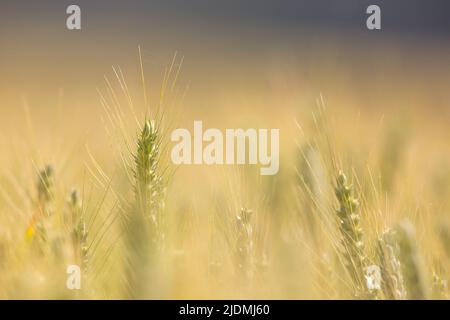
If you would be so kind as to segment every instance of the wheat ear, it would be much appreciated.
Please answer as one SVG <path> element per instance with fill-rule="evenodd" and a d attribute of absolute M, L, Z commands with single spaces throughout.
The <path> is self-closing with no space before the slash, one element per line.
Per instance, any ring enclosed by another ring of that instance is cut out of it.
<path fill-rule="evenodd" d="M 160 157 L 161 137 L 154 121 L 146 121 L 144 127 L 139 136 L 137 144 L 137 149 L 134 159 L 135 164 L 134 175 L 135 180 L 134 184 L 135 202 L 130 214 L 126 222 L 125 238 L 128 256 L 126 276 L 129 289 L 129 298 L 142 298 L 147 297 L 149 276 L 151 276 L 150 271 L 155 258 L 155 254 L 157 250 L 161 245 L 161 241 L 163 237 L 162 220 L 162 210 L 164 206 L 163 196 L 164 190 L 164 185 L 160 165 Z"/>
<path fill-rule="evenodd" d="M 341 240 L 346 269 L 349 273 L 355 285 L 355 295 L 358 297 L 364 297 L 366 293 L 365 278 L 365 270 L 367 259 L 364 251 L 363 234 L 360 224 L 360 215 L 358 211 L 359 206 L 359 202 L 353 195 L 352 186 L 347 183 L 347 178 L 343 172 L 339 172 L 336 183 L 335 193 L 339 203 L 339 208 L 337 211 L 340 231 L 342 236 Z"/>
<path fill-rule="evenodd" d="M 395 230 L 389 230 L 384 233 L 378 241 L 378 255 L 380 263 L 381 279 L 381 288 L 385 298 L 391 300 L 401 300 L 406 299 L 406 295 L 399 257 L 400 249 L 396 238 L 396 234 Z"/>
<path fill-rule="evenodd" d="M 237 234 L 235 254 L 236 256 L 236 262 L 239 270 L 241 274 L 248 278 L 252 277 L 253 267 L 253 227 L 251 221 L 253 212 L 250 210 L 245 208 L 241 208 L 240 212 L 236 219 Z"/>
<path fill-rule="evenodd" d="M 88 265 L 88 246 L 87 242 L 88 232 L 85 220 L 83 215 L 82 204 L 80 197 L 77 190 L 72 190 L 69 197 L 68 202 L 71 214 L 72 228 L 72 240 L 74 252 L 76 262 L 81 268 L 85 273 Z"/>

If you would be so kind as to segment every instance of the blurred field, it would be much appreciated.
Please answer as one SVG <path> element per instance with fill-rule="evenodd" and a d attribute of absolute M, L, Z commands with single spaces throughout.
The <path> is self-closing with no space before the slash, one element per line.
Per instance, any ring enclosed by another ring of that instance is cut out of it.
<path fill-rule="evenodd" d="M 448 149 L 449 79 L 448 49 L 432 42 L 417 50 L 416 44 L 375 46 L 367 44 L 359 46 L 317 40 L 299 47 L 283 47 L 283 40 L 275 51 L 246 46 L 238 52 L 215 49 L 215 54 L 193 50 L 176 54 L 142 52 L 146 83 L 143 88 L 137 51 L 132 48 L 113 62 L 115 70 L 105 66 L 112 58 L 107 56 L 100 66 L 90 63 L 85 67 L 87 83 L 82 83 L 83 72 L 77 62 L 71 68 L 75 76 L 61 76 L 56 67 L 41 75 L 43 82 L 21 82 L 28 68 L 7 71 L 18 79 L 2 78 L 0 133 L 0 276 L 0 298 L 89 298 L 201 298 L 316 299 L 389 298 L 385 288 L 361 295 L 360 283 L 351 276 L 346 259 L 352 245 L 340 228 L 337 212 L 339 204 L 334 191 L 340 169 L 345 173 L 360 204 L 356 211 L 360 221 L 367 265 L 383 266 L 380 256 L 378 238 L 408 221 L 414 226 L 412 267 L 418 289 L 408 282 L 408 258 L 400 247 L 399 258 L 405 292 L 404 298 L 447 298 L 449 270 L 450 153 Z M 257 168 L 249 166 L 172 166 L 166 152 L 172 147 L 169 136 L 171 129 L 181 127 L 191 129 L 193 120 L 203 120 L 205 126 L 219 128 L 280 128 L 280 172 L 274 177 L 261 177 Z M 129 252 L 151 250 L 143 243 L 130 247 L 127 236 L 134 233 L 127 223 L 133 221 L 136 187 L 134 154 L 147 116 L 158 121 L 162 143 L 158 170 L 169 168 L 165 177 L 163 238 L 158 240 L 158 248 L 147 266 L 134 265 Z M 74 263 L 83 265 L 82 290 L 66 290 L 66 266 Z M 52 165 L 51 183 L 42 189 L 43 175 L 38 173 L 48 165 Z M 132 287 L 130 269 L 142 276 L 143 288 Z M 87 233 L 83 243 L 75 221 L 82 216 Z M 34 65 L 28 71 L 34 80 L 41 67 Z M 78 190 L 78 202 L 69 201 L 72 189 Z M 37 220 L 45 225 L 45 236 L 40 235 Z M 162 122 L 155 112 L 158 108 L 165 112 Z M 244 216 L 251 211 L 248 222 Z"/>

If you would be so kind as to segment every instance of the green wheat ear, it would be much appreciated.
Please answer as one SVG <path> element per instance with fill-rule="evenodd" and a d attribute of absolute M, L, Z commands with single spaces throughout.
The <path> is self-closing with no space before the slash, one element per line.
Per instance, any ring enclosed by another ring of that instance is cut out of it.
<path fill-rule="evenodd" d="M 154 121 L 146 121 L 145 125 L 141 133 L 137 146 L 137 152 L 135 156 L 135 198 L 138 211 L 147 219 L 149 219 L 156 231 L 162 223 L 161 210 L 164 206 L 163 199 L 164 188 L 162 176 L 160 172 L 160 155 L 161 139 L 158 130 Z M 154 240 L 158 239 L 156 234 L 154 234 Z"/>
<path fill-rule="evenodd" d="M 365 269 L 367 265 L 367 259 L 364 251 L 363 234 L 362 229 L 360 226 L 360 216 L 358 212 L 359 204 L 358 200 L 353 195 L 352 186 L 347 183 L 347 178 L 343 172 L 339 172 L 336 183 L 335 193 L 339 203 L 339 209 L 337 210 L 337 214 L 339 221 L 339 226 L 342 237 L 341 241 L 343 249 L 343 254 L 346 268 L 354 282 L 355 288 L 355 295 L 358 297 L 364 297 L 367 290 L 365 288 Z"/>
<path fill-rule="evenodd" d="M 126 222 L 125 233 L 125 238 L 128 256 L 126 275 L 129 288 L 129 298 L 143 298 L 148 297 L 148 282 L 155 257 L 156 252 L 161 249 L 163 236 L 163 223 L 162 210 L 164 207 L 164 192 L 165 188 L 160 161 L 161 137 L 154 121 L 146 121 L 137 141 L 137 150 L 134 156 L 135 167 L 134 170 L 134 182 L 135 202 Z"/>
<path fill-rule="evenodd" d="M 416 300 L 427 299 L 428 297 L 428 292 L 423 267 L 423 263 L 417 247 L 414 228 L 411 223 L 405 222 L 397 227 L 398 239 L 400 250 L 400 257 L 402 268 L 403 277 L 405 284 L 408 299 Z"/>

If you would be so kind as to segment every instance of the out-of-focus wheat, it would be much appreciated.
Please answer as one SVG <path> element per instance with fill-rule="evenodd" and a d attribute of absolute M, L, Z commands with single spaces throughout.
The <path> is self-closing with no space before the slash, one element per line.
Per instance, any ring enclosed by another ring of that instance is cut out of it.
<path fill-rule="evenodd" d="M 378 241 L 378 255 L 380 263 L 381 279 L 381 289 L 383 294 L 386 299 L 395 300 L 401 300 L 406 299 L 406 294 L 399 257 L 400 249 L 396 238 L 396 234 L 394 230 L 390 230 L 385 232 Z"/>
<path fill-rule="evenodd" d="M 415 300 L 426 299 L 429 297 L 428 288 L 426 281 L 424 268 L 422 259 L 418 250 L 415 235 L 415 231 L 413 225 L 408 222 L 404 222 L 397 227 L 399 247 L 400 249 L 400 259 L 402 268 L 403 276 L 405 283 L 407 298 Z"/>
<path fill-rule="evenodd" d="M 345 265 L 350 276 L 354 283 L 355 289 L 355 296 L 360 297 L 365 297 L 367 291 L 365 283 L 365 269 L 367 265 L 367 258 L 364 250 L 363 233 L 360 223 L 360 215 L 358 211 L 359 206 L 359 202 L 353 195 L 352 186 L 348 184 L 346 176 L 343 172 L 339 172 L 336 182 L 336 188 L 335 190 L 340 206 L 337 212 L 339 222 L 339 226 L 342 236 L 342 252 L 345 261 Z"/>

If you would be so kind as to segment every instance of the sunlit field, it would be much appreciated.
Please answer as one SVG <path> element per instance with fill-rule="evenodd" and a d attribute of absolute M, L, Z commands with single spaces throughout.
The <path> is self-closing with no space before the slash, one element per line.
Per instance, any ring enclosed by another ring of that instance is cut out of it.
<path fill-rule="evenodd" d="M 130 47 L 119 56 L 105 57 L 113 66 L 76 63 L 69 68 L 75 76 L 64 82 L 56 66 L 37 80 L 40 66 L 31 62 L 19 72 L 9 69 L 8 74 L 21 74 L 14 79 L 2 78 L 0 138 L 0 299 L 425 299 L 447 299 L 450 270 L 450 218 L 449 79 L 448 49 L 427 42 L 427 49 L 412 51 L 413 45 L 397 47 L 394 40 L 381 46 L 335 43 L 322 39 L 290 48 L 281 46 L 258 55 L 263 45 L 236 52 L 228 48 L 209 56 L 207 50 L 197 56 L 191 51 L 154 54 L 154 46 Z M 262 176 L 258 165 L 173 165 L 171 132 L 179 127 L 193 131 L 193 121 L 201 119 L 207 128 L 280 129 L 280 167 L 276 175 Z M 80 289 L 71 290 L 70 276 L 74 265 L 81 269 Z M 79 81 L 85 69 L 89 85 Z M 28 61 L 27 53 L 22 53 L 21 60 Z"/>

